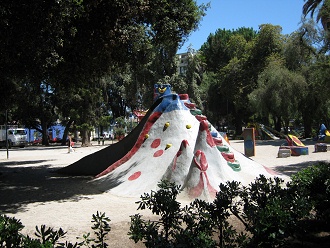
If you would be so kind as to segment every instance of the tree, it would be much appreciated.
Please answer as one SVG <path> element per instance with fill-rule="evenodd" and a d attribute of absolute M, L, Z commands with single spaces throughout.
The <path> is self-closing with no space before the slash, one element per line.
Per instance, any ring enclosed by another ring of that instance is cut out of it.
<path fill-rule="evenodd" d="M 195 53 L 193 51 L 189 52 L 188 51 L 187 69 L 185 73 L 185 75 L 182 75 L 184 79 L 185 83 L 187 87 L 186 92 L 194 103 L 195 103 L 197 107 L 203 110 L 206 99 L 202 97 L 203 95 L 203 86 L 202 88 L 203 80 L 203 74 L 205 70 L 205 64 L 203 60 L 202 54 L 199 52 Z"/>
<path fill-rule="evenodd" d="M 248 104 L 247 95 L 251 90 L 250 86 L 252 85 L 249 80 L 247 76 L 244 59 L 239 59 L 235 57 L 218 73 L 219 81 L 221 82 L 219 90 L 220 90 L 220 100 L 222 103 L 221 108 L 229 110 L 232 117 L 233 124 L 235 128 L 237 134 L 240 135 L 242 131 L 242 127 L 243 123 L 251 114 L 248 108 Z"/>
<path fill-rule="evenodd" d="M 311 61 L 315 59 L 316 49 L 312 46 L 311 41 L 310 41 L 302 34 L 302 30 L 300 30 L 300 31 L 292 33 L 285 38 L 283 50 L 283 55 L 285 59 L 285 65 L 289 70 L 296 71 L 302 71 L 304 67 L 308 66 L 309 65 Z"/>
<path fill-rule="evenodd" d="M 328 62 L 328 55 L 324 54 L 327 49 L 327 43 L 324 39 L 324 32 L 315 24 L 313 20 L 309 19 L 310 20 L 304 20 L 301 26 L 297 31 L 286 37 L 284 44 L 283 54 L 285 59 L 286 67 L 290 70 L 295 71 L 304 76 L 308 86 L 308 90 L 304 100 L 300 105 L 301 118 L 298 124 L 304 124 L 305 137 L 311 137 L 316 135 L 315 130 L 318 130 L 321 123 L 327 123 L 328 121 L 327 115 L 328 111 L 328 98 L 329 92 L 327 72 L 329 67 Z"/>
<path fill-rule="evenodd" d="M 203 44 L 201 50 L 206 63 L 206 70 L 209 72 L 215 73 L 216 80 L 210 83 L 208 93 L 210 97 L 208 104 L 208 110 L 213 111 L 219 114 L 213 121 L 218 122 L 225 122 L 234 121 L 237 133 L 241 133 L 242 122 L 248 114 L 247 105 L 248 101 L 246 97 L 249 92 L 253 89 L 253 83 L 251 83 L 251 69 L 248 62 L 256 33 L 253 29 L 247 28 L 239 28 L 241 29 L 230 31 L 222 30 L 218 30 L 215 36 L 210 35 L 207 42 Z M 226 116 L 226 120 L 219 120 L 224 118 L 219 116 L 219 115 Z M 214 51 L 215 55 L 211 55 Z"/>
<path fill-rule="evenodd" d="M 0 72 L 1 88 L 7 97 L 4 101 L 0 101 L 0 110 L 8 109 L 16 104 L 15 98 L 16 89 L 28 79 L 35 83 L 35 89 L 43 82 L 47 81 L 53 89 L 60 88 L 65 88 L 69 85 L 77 91 L 87 89 L 93 91 L 87 85 L 92 84 L 107 75 L 113 76 L 113 68 L 117 69 L 136 64 L 136 59 L 144 58 L 140 64 L 146 64 L 150 62 L 150 53 L 159 55 L 158 57 L 154 56 L 160 64 L 157 68 L 157 77 L 162 77 L 173 71 L 173 60 L 176 50 L 183 42 L 190 32 L 196 29 L 207 7 L 203 5 L 197 6 L 195 1 L 189 0 L 178 1 L 170 0 L 141 1 L 129 0 L 118 0 L 112 1 L 94 0 L 80 1 L 76 0 L 62 1 L 47 1 L 37 0 L 32 3 L 26 0 L 14 1 L 5 0 L 0 3 L 0 25 L 1 30 L 0 45 L 1 58 L 0 63 Z M 79 117 L 94 118 L 88 112 Z M 85 120 L 80 123 L 92 123 L 92 120 Z M 69 112 L 63 109 L 57 108 L 58 112 Z M 68 106 L 63 103 L 58 106 Z M 130 80 L 133 85 L 136 81 Z M 147 44 L 146 49 L 141 49 Z M 15 100 L 11 104 L 9 100 Z M 95 104 L 99 103 L 96 98 Z"/>
<path fill-rule="evenodd" d="M 206 65 L 206 69 L 209 71 L 216 72 L 227 64 L 232 57 L 232 51 L 227 50 L 227 46 L 230 39 L 233 35 L 241 35 L 247 41 L 251 41 L 256 36 L 256 32 L 251 28 L 247 28 L 243 27 L 236 30 L 232 30 L 220 29 L 216 30 L 215 34 L 210 34 L 208 37 L 206 42 L 202 45 L 201 50 L 205 59 Z"/>
<path fill-rule="evenodd" d="M 322 50 L 325 52 L 329 51 L 330 47 L 330 1 L 328 0 L 305 0 L 306 2 L 303 7 L 303 13 L 305 17 L 306 17 L 309 13 L 312 18 L 314 17 L 314 13 L 317 13 L 316 17 L 316 21 L 317 23 L 321 21 L 322 26 L 324 30 L 324 35 L 323 39 L 325 44 Z"/>
<path fill-rule="evenodd" d="M 263 24 L 259 26 L 260 29 L 257 35 L 251 48 L 251 52 L 247 62 L 247 66 L 249 67 L 251 82 L 255 84 L 257 80 L 259 73 L 263 70 L 266 65 L 266 61 L 268 57 L 274 54 L 282 53 L 283 45 L 283 35 L 281 34 L 282 28 L 276 25 L 276 26 L 269 24 Z"/>
<path fill-rule="evenodd" d="M 304 72 L 305 77 L 308 82 L 309 86 L 307 102 L 305 102 L 304 111 L 305 109 L 304 118 L 309 121 L 306 123 L 318 130 L 320 125 L 323 123 L 328 127 L 330 124 L 330 108 L 329 110 L 330 79 L 329 75 L 330 71 L 330 60 L 329 56 L 319 56 L 317 61 L 309 66 L 307 70 Z M 316 133 L 313 134 L 316 135 Z"/>
<path fill-rule="evenodd" d="M 307 93 L 307 84 L 303 76 L 297 73 L 289 71 L 288 69 L 283 66 L 283 61 L 279 58 L 273 57 L 269 60 L 269 64 L 259 76 L 258 81 L 258 87 L 249 95 L 250 103 L 254 106 L 254 110 L 261 116 L 265 116 L 266 117 L 270 115 L 274 120 L 276 130 L 281 131 L 281 126 L 288 127 L 289 125 L 289 121 L 297 117 L 300 104 Z"/>

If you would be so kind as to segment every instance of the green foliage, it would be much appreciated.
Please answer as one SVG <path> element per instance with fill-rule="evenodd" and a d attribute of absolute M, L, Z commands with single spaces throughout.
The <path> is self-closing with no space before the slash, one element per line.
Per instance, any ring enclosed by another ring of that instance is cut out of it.
<path fill-rule="evenodd" d="M 282 60 L 276 56 L 273 56 L 268 58 L 269 64 L 265 68 L 263 72 L 259 75 L 257 88 L 249 94 L 249 101 L 255 112 L 261 116 L 271 116 L 279 122 L 284 121 L 286 128 L 289 124 L 289 120 L 297 114 L 300 105 L 307 94 L 308 90 L 308 86 L 306 81 L 302 75 L 288 70 L 282 64 Z M 276 131 L 280 131 L 281 126 L 279 126 Z"/>
<path fill-rule="evenodd" d="M 127 124 L 124 117 L 122 115 L 121 117 L 117 117 L 115 120 L 116 126 L 114 129 L 114 132 L 115 136 L 120 136 L 125 135 L 125 129 L 127 125 Z"/>
<path fill-rule="evenodd" d="M 228 64 L 230 60 L 235 56 L 242 53 L 242 49 L 245 49 L 245 45 L 241 43 L 243 43 L 252 41 L 256 36 L 257 32 L 251 28 L 240 28 L 236 30 L 232 30 L 220 29 L 216 30 L 215 34 L 210 34 L 208 37 L 206 42 L 202 45 L 201 50 L 205 59 L 206 65 L 207 70 L 211 72 L 216 72 Z M 241 40 L 241 42 L 233 42 L 234 37 Z M 239 46 L 239 44 L 242 45 L 244 46 Z M 245 42 L 242 41 L 245 40 Z"/>
<path fill-rule="evenodd" d="M 55 229 L 48 227 L 47 229 L 45 225 L 41 225 L 40 230 L 37 225 L 35 235 L 40 239 L 42 244 L 48 246 L 51 244 L 53 245 L 58 242 L 59 239 L 64 237 L 66 233 L 61 228 L 58 230 L 53 230 Z"/>
<path fill-rule="evenodd" d="M 278 178 L 268 179 L 261 175 L 250 186 L 244 190 L 243 197 L 242 197 L 244 204 L 244 214 L 243 218 L 246 224 L 246 229 L 253 235 L 249 243 L 253 246 L 258 245 L 273 247 L 278 245 L 282 245 L 285 239 L 293 234 L 298 222 L 297 216 L 294 214 L 296 209 L 292 208 L 291 199 L 288 195 L 287 189 L 283 188 L 283 180 Z"/>
<path fill-rule="evenodd" d="M 292 181 L 290 184 L 291 188 L 296 188 L 299 194 L 302 196 L 308 197 L 312 204 L 316 213 L 316 217 L 325 221 L 328 223 L 330 222 L 330 168 L 330 164 L 323 162 L 322 163 L 307 168 L 299 172 L 292 177 Z"/>
<path fill-rule="evenodd" d="M 20 247 L 29 248 L 29 247 L 34 248 L 44 248 L 61 247 L 65 247 L 60 242 L 57 247 L 56 245 L 60 239 L 64 237 L 66 233 L 60 228 L 59 230 L 55 230 L 52 228 L 48 228 L 44 225 L 40 226 L 40 230 L 37 226 L 35 234 L 38 239 L 33 239 L 28 236 L 24 236 L 21 232 L 24 227 L 20 221 L 13 217 L 8 217 L 5 215 L 0 215 L 0 247 L 4 247 L 9 248 L 11 247 L 16 248 Z"/>
<path fill-rule="evenodd" d="M 13 248 L 56 248 L 69 248 L 90 247 L 97 248 L 95 247 L 104 248 L 109 246 L 106 243 L 106 236 L 111 230 L 109 223 L 110 219 L 104 215 L 106 214 L 97 212 L 97 215 L 93 214 L 92 219 L 94 234 L 97 238 L 91 238 L 90 233 L 86 234 L 82 236 L 83 241 L 79 243 L 72 243 L 67 241 L 64 243 L 59 241 L 64 238 L 66 234 L 62 229 L 56 230 L 52 228 L 41 225 L 41 227 L 36 226 L 36 230 L 35 235 L 38 239 L 34 239 L 28 236 L 23 235 L 21 232 L 24 227 L 20 221 L 13 217 L 9 217 L 5 215 L 0 215 L 0 247 Z"/>
<path fill-rule="evenodd" d="M 230 215 L 227 207 L 222 207 L 223 201 L 212 204 L 197 199 L 190 204 L 182 208 L 176 198 L 180 192 L 179 187 L 166 181 L 162 181 L 159 185 L 160 189 L 156 192 L 152 191 L 150 195 L 145 193 L 141 198 L 138 209 L 149 209 L 155 214 L 160 216 L 159 220 L 153 221 L 147 220 L 143 220 L 141 215 L 137 214 L 131 217 L 130 238 L 137 242 L 142 240 L 147 247 L 236 247 L 237 242 L 243 243 L 246 237 L 240 234 L 238 235 L 228 221 Z M 220 242 L 213 238 L 218 231 L 219 237 Z"/>
<path fill-rule="evenodd" d="M 213 228 L 218 231 L 219 237 L 219 247 L 237 247 L 238 244 L 242 245 L 246 243 L 247 237 L 245 234 L 237 232 L 230 223 L 229 220 L 230 216 L 233 214 L 237 217 L 242 221 L 238 214 L 242 206 L 241 202 L 237 200 L 239 196 L 242 192 L 240 187 L 240 183 L 233 181 L 234 182 L 229 182 L 225 185 L 220 183 L 220 190 L 212 204 L 210 206 L 210 218 L 212 219 L 214 227 Z"/>
<path fill-rule="evenodd" d="M 131 239 L 133 239 L 136 243 L 139 241 L 143 241 L 146 247 L 215 247 L 215 243 L 211 237 L 213 232 L 209 220 L 208 213 L 203 211 L 206 207 L 207 203 L 200 201 L 196 201 L 189 207 L 181 208 L 179 203 L 176 199 L 180 191 L 179 190 L 180 187 L 166 181 L 162 181 L 157 185 L 160 189 L 156 192 L 151 190 L 151 194 L 146 193 L 141 197 L 141 201 L 137 202 L 139 205 L 138 209 L 150 209 L 152 213 L 160 216 L 159 220 L 153 221 L 148 220 L 148 221 L 143 220 L 141 215 L 137 214 L 131 217 L 131 224 L 129 234 Z"/>
<path fill-rule="evenodd" d="M 8 217 L 4 215 L 0 215 L 0 247 L 9 247 L 7 248 L 14 247 L 19 247 L 17 246 L 21 243 L 22 235 L 19 233 L 23 228 L 24 227 L 20 221 L 13 217 Z"/>
<path fill-rule="evenodd" d="M 127 124 L 126 123 L 125 118 L 124 116 L 119 116 L 121 117 L 117 117 L 115 120 L 115 122 L 118 127 L 125 128 Z"/>
<path fill-rule="evenodd" d="M 107 217 L 106 217 L 105 213 L 100 214 L 97 210 L 97 215 L 93 214 L 92 218 L 93 218 L 92 222 L 93 224 L 92 229 L 94 230 L 94 234 L 96 237 L 96 239 L 90 237 L 90 233 L 83 235 L 83 242 L 79 243 L 79 245 L 84 245 L 88 247 L 98 247 L 103 248 L 108 247 L 108 246 L 106 242 L 106 236 L 111 230 L 111 228 L 109 224 L 111 218 Z"/>
<path fill-rule="evenodd" d="M 99 122 L 100 126 L 105 127 L 109 127 L 111 123 L 111 116 L 107 115 L 109 116 L 101 116 Z"/>
<path fill-rule="evenodd" d="M 218 121 L 226 122 L 226 125 L 234 124 L 238 134 L 240 134 L 242 129 L 242 122 L 247 122 L 246 120 L 251 114 L 249 109 L 247 96 L 255 87 L 255 79 L 258 73 L 257 66 L 257 62 L 264 61 L 268 54 L 260 53 L 255 61 L 250 61 L 254 59 L 254 50 L 257 50 L 255 43 L 260 34 L 250 28 L 242 28 L 235 30 L 217 30 L 214 35 L 211 34 L 203 45 L 201 49 L 206 65 L 206 71 L 215 73 L 216 77 L 210 85 L 208 92 L 208 97 L 207 108 L 213 112 L 221 114 L 223 119 Z M 234 123 L 228 123 L 233 119 Z"/>
<path fill-rule="evenodd" d="M 97 125 L 102 114 L 100 106 L 111 110 L 114 117 L 124 115 L 127 108 L 134 109 L 145 103 L 144 108 L 148 108 L 152 101 L 152 84 L 166 75 L 171 75 L 176 71 L 174 59 L 179 46 L 183 43 L 190 33 L 197 28 L 208 7 L 208 3 L 199 5 L 194 0 L 165 0 L 143 1 L 128 0 L 122 1 L 82 1 L 78 0 L 58 1 L 52 0 L 48 1 L 36 0 L 32 3 L 27 0 L 22 0 L 18 2 L 0 1 L 1 14 L 0 19 L 2 30 L 0 38 L 0 50 L 1 54 L 0 65 L 0 91 L 6 93 L 6 98 L 0 99 L 0 112 L 9 109 L 16 114 L 14 120 L 29 125 L 26 120 L 30 117 L 31 121 L 40 120 L 45 127 L 55 120 L 74 120 L 76 125 L 88 124 Z M 40 89 L 46 83 L 47 89 Z"/>
<path fill-rule="evenodd" d="M 283 180 L 279 178 L 270 178 L 260 175 L 254 182 L 247 186 L 243 186 L 238 182 L 232 181 L 225 184 L 220 184 L 220 190 L 212 203 L 196 200 L 182 208 L 176 198 L 180 192 L 179 187 L 163 180 L 159 185 L 159 191 L 141 196 L 138 209 L 150 209 L 153 214 L 159 215 L 159 220 L 144 220 L 139 213 L 131 217 L 130 238 L 136 242 L 143 241 L 146 247 L 269 247 L 280 247 L 285 245 L 289 237 L 293 237 L 304 232 L 305 227 L 301 225 L 301 220 L 309 216 L 311 209 L 309 198 L 299 192 L 299 187 L 285 186 Z M 245 226 L 240 231 L 232 226 L 233 216 Z"/>

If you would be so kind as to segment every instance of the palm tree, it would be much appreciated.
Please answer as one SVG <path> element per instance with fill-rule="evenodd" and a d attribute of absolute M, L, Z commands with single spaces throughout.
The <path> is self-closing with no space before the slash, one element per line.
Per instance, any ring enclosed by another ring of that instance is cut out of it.
<path fill-rule="evenodd" d="M 303 6 L 303 13 L 305 16 L 309 13 L 311 13 L 311 17 L 313 17 L 315 11 L 318 7 L 323 1 L 324 0 L 307 0 L 307 1 Z"/>
<path fill-rule="evenodd" d="M 305 0 L 306 2 L 303 6 L 303 13 L 306 17 L 309 12 L 312 18 L 314 16 L 314 12 L 317 11 L 316 21 L 318 22 L 321 21 L 322 25 L 325 30 L 329 30 L 330 28 L 330 0 Z"/>

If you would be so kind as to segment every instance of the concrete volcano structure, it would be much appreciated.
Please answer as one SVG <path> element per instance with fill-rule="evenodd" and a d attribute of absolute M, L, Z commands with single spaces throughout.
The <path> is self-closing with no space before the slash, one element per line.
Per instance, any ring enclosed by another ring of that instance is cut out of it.
<path fill-rule="evenodd" d="M 234 180 L 246 185 L 252 182 L 261 174 L 270 177 L 278 176 L 275 172 L 259 164 L 232 148 L 226 140 L 209 122 L 199 109 L 191 102 L 187 94 L 170 94 L 170 85 L 155 85 L 155 97 L 156 101 L 136 128 L 121 141 L 83 158 L 75 163 L 58 171 L 61 173 L 75 175 L 92 175 L 96 177 L 91 183 L 96 184 L 101 190 L 122 196 L 133 196 L 138 197 L 144 193 L 157 189 L 157 184 L 164 179 L 180 185 L 183 193 L 191 199 L 213 200 L 219 189 L 219 184 Z"/>

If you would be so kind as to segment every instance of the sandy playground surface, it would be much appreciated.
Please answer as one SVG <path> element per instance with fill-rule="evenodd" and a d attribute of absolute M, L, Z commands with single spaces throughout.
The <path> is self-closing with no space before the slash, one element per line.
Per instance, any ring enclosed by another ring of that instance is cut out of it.
<path fill-rule="evenodd" d="M 111 220 L 110 225 L 112 229 L 108 237 L 108 244 L 112 247 L 145 247 L 142 243 L 135 244 L 127 235 L 130 224 L 130 216 L 140 212 L 146 219 L 154 218 L 149 211 L 137 211 L 139 197 L 123 197 L 101 192 L 88 182 L 92 177 L 70 177 L 54 173 L 57 169 L 67 166 L 87 155 L 95 152 L 105 147 L 96 142 L 90 147 L 81 147 L 77 144 L 74 153 L 68 154 L 66 146 L 51 146 L 47 147 L 35 146 L 30 146 L 23 149 L 18 148 L 10 149 L 8 155 L 5 149 L 0 149 L 0 213 L 20 219 L 24 226 L 23 233 L 34 236 L 35 226 L 45 225 L 57 229 L 61 226 L 67 233 L 65 240 L 76 242 L 76 237 L 80 237 L 88 232 L 93 233 L 91 220 L 93 215 L 98 211 L 107 215 Z M 308 140 L 301 140 L 309 149 L 309 155 L 293 156 L 286 158 L 277 158 L 278 148 L 285 140 L 270 141 L 256 141 L 256 154 L 251 159 L 276 171 L 288 176 L 318 161 L 330 161 L 330 147 L 328 143 L 328 152 L 314 152 L 314 141 Z M 244 145 L 243 140 L 233 140 L 229 142 L 233 148 L 240 152 L 244 153 Z M 107 141 L 105 145 L 111 145 L 111 141 Z"/>

